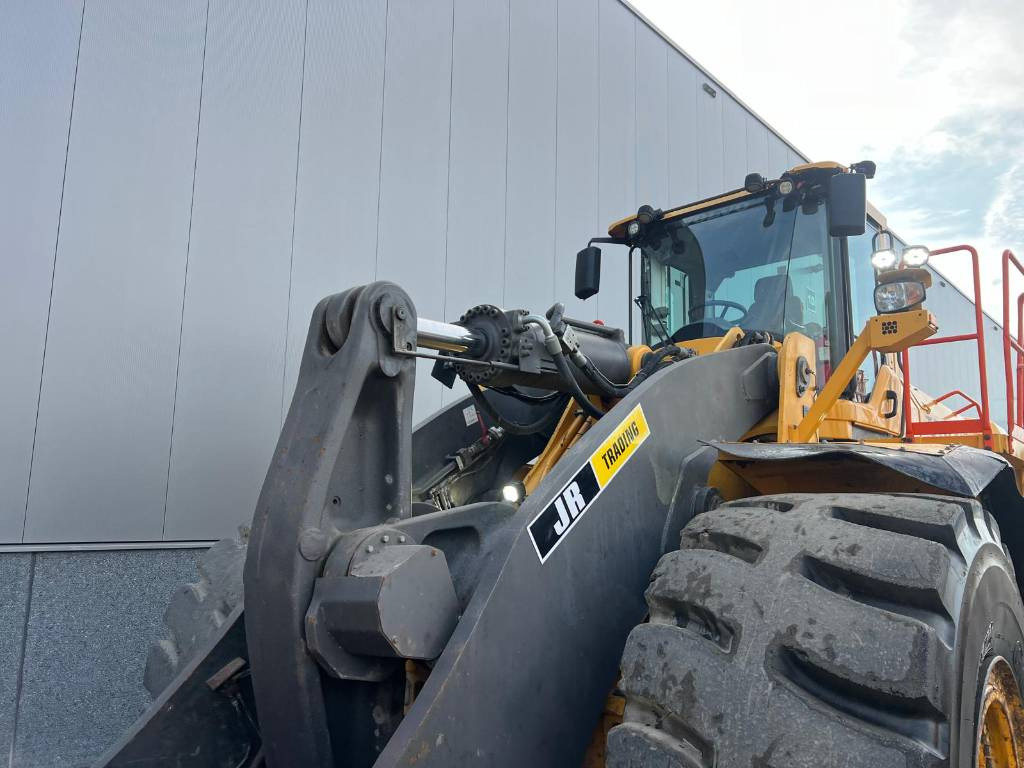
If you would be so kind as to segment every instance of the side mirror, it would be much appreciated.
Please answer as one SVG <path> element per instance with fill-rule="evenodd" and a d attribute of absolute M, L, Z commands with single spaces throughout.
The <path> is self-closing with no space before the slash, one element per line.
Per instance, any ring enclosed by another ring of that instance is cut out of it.
<path fill-rule="evenodd" d="M 600 285 L 601 257 L 601 249 L 595 246 L 588 246 L 578 252 L 576 261 L 575 280 L 575 287 L 574 292 L 577 298 L 585 300 L 598 293 Z"/>
<path fill-rule="evenodd" d="M 828 214 L 829 234 L 834 237 L 853 236 L 864 234 L 866 226 L 866 176 L 862 173 L 839 173 L 829 177 L 828 188 L 829 203 Z"/>

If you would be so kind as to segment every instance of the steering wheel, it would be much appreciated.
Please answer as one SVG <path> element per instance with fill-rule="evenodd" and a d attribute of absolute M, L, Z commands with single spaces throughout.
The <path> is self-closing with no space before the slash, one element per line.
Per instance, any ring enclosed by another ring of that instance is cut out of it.
<path fill-rule="evenodd" d="M 698 311 L 707 307 L 720 307 L 721 310 L 715 319 L 724 320 L 729 309 L 734 309 L 742 313 L 741 317 L 731 322 L 734 324 L 738 324 L 745 320 L 748 312 L 747 307 L 733 301 L 722 299 L 710 299 L 705 302 L 694 306 L 689 310 L 690 320 L 695 321 L 700 319 L 700 315 Z"/>

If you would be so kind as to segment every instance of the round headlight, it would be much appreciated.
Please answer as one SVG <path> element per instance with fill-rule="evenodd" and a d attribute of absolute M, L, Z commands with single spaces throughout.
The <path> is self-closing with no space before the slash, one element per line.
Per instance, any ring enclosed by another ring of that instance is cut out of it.
<path fill-rule="evenodd" d="M 641 226 L 638 221 L 635 220 L 630 222 L 627 226 L 627 233 L 630 238 L 636 237 L 639 234 Z"/>
<path fill-rule="evenodd" d="M 874 268 L 879 271 L 894 269 L 898 262 L 898 258 L 896 252 L 890 248 L 885 249 L 878 250 L 873 253 L 871 257 L 871 262 Z"/>
<path fill-rule="evenodd" d="M 788 195 L 792 193 L 794 189 L 794 183 L 790 180 L 786 179 L 778 182 L 777 189 L 778 193 L 784 196 Z"/>
<path fill-rule="evenodd" d="M 909 246 L 904 249 L 902 256 L 903 262 L 906 266 L 913 267 L 920 267 L 926 264 L 930 256 L 929 250 L 922 246 Z"/>

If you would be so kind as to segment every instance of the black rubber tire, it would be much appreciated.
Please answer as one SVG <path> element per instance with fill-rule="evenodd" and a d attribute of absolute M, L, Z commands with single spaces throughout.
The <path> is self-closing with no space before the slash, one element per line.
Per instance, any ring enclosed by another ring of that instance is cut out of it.
<path fill-rule="evenodd" d="M 198 580 L 180 587 L 172 597 L 164 614 L 165 635 L 149 648 L 144 675 L 144 685 L 153 697 L 158 696 L 174 678 L 195 652 L 196 647 L 202 645 L 224 622 L 235 606 L 242 602 L 243 590 L 243 571 L 247 542 L 241 538 L 220 540 L 202 555 L 197 565 Z"/>
<path fill-rule="evenodd" d="M 608 768 L 734 768 L 973 766 L 980 690 L 990 662 L 1005 657 L 1019 682 L 1024 679 L 1024 610 L 995 521 L 976 502 L 948 497 L 864 494 L 797 494 L 755 498 L 729 503 L 695 518 L 683 529 L 681 549 L 663 557 L 646 595 L 651 619 L 633 630 L 623 653 L 621 686 L 627 698 L 623 723 L 608 733 Z"/>

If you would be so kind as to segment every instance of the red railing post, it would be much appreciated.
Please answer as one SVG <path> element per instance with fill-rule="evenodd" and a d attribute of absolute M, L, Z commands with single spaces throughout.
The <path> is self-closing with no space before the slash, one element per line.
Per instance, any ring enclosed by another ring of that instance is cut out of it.
<path fill-rule="evenodd" d="M 981 399 L 978 419 L 958 422 L 958 426 L 964 431 L 976 427 L 981 432 L 984 447 L 992 447 L 992 427 L 988 393 L 987 366 L 984 336 L 984 319 L 981 301 L 979 256 L 975 248 L 968 245 L 958 245 L 932 251 L 932 255 L 939 255 L 961 251 L 969 252 L 972 260 L 975 329 L 973 333 L 930 338 L 914 346 L 919 346 L 972 340 L 976 341 L 977 347 Z M 909 349 L 902 353 L 904 372 L 904 417 L 906 437 L 911 438 L 916 435 L 933 435 L 946 433 L 953 434 L 942 423 L 926 422 L 914 422 L 911 418 L 910 396 Z M 1008 268 L 1006 251 L 1004 256 L 1004 360 L 1007 367 L 1008 383 L 1011 378 L 1009 344 L 1006 328 L 1009 322 L 1008 293 L 1006 278 Z M 1009 401 L 1013 396 L 1008 394 L 1008 421 L 1013 422 L 1013 406 Z M 1013 258 L 1023 275 L 1024 268 Z M 1024 352 L 1024 347 L 1018 346 L 1018 353 Z"/>
<path fill-rule="evenodd" d="M 1024 267 L 1010 250 L 1006 249 L 1002 254 L 1001 266 L 1003 289 L 1003 334 L 1004 371 L 1006 386 L 1007 410 L 1007 432 L 1012 442 L 1015 438 L 1015 431 L 1024 421 L 1024 293 L 1019 294 L 1017 304 L 1018 318 L 1016 338 L 1010 331 L 1010 304 L 1009 269 L 1011 261 L 1018 273 L 1024 276 Z M 1016 352 L 1016 367 L 1012 362 L 1013 352 Z"/>
<path fill-rule="evenodd" d="M 901 353 L 901 362 L 903 383 L 903 421 L 906 434 L 905 437 L 910 438 L 913 436 L 912 427 L 913 421 L 912 417 L 910 373 L 909 349 L 904 349 Z"/>
<path fill-rule="evenodd" d="M 1024 423 L 1024 354 L 1022 354 L 1021 345 L 1024 341 L 1024 293 L 1021 293 L 1018 297 L 1017 354 L 1016 379 L 1016 393 L 1017 413 L 1016 424 Z M 1012 430 L 1008 426 L 1008 433 L 1012 434 Z"/>

